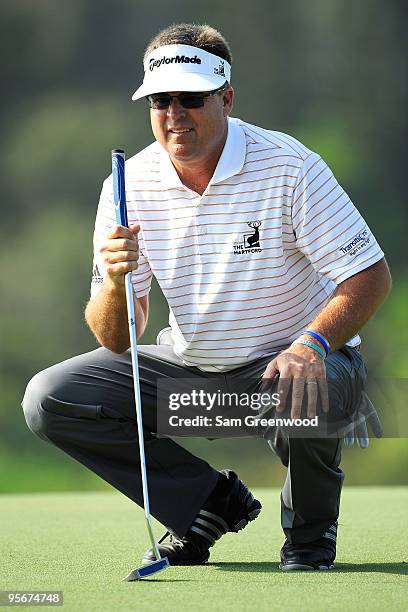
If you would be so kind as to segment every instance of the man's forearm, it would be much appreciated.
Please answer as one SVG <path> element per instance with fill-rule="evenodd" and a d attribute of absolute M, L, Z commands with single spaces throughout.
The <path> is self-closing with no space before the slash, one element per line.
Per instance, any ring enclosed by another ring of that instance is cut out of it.
<path fill-rule="evenodd" d="M 97 296 L 89 301 L 85 311 L 85 318 L 90 328 L 101 345 L 116 353 L 121 353 L 128 349 L 130 345 L 128 329 L 128 321 L 125 289 L 124 286 L 119 288 L 110 286 L 105 284 Z M 138 299 L 134 295 L 135 314 L 137 335 L 138 339 L 144 332 L 147 322 L 147 318 Z"/>
<path fill-rule="evenodd" d="M 361 329 L 364 325 L 374 314 L 386 298 L 391 288 L 391 278 L 388 267 L 384 259 L 383 259 L 372 266 L 339 284 L 328 303 L 307 328 L 320 332 L 329 342 L 333 351 L 342 346 Z"/>

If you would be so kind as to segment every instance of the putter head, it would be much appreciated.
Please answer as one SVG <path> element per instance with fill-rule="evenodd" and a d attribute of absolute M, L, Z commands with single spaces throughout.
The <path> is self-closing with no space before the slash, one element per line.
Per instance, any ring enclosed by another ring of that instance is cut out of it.
<path fill-rule="evenodd" d="M 136 569 L 132 570 L 122 581 L 134 581 L 149 577 L 155 574 L 168 568 L 170 566 L 167 556 L 160 559 Z"/>

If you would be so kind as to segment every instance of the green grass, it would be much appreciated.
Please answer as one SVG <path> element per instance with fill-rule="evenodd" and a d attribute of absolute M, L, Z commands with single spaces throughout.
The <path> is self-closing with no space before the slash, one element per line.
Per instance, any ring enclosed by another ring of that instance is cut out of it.
<path fill-rule="evenodd" d="M 287 610 L 292 612 L 330 610 L 406 610 L 407 588 L 406 574 L 408 489 L 401 487 L 377 488 L 345 488 L 342 500 L 337 566 L 338 571 L 284 574 L 278 568 L 279 550 L 283 539 L 279 524 L 279 491 L 275 489 L 259 489 L 257 493 L 265 508 L 260 518 L 238 534 L 227 534 L 215 545 L 208 565 L 194 568 L 171 568 L 148 581 L 128 583 L 121 582 L 121 578 L 140 563 L 140 559 L 147 546 L 143 511 L 117 492 L 94 492 L 0 495 L 1 590 L 64 590 L 64 610 L 87 611 L 122 611 L 135 610 L 180 611 L 201 610 L 206 611 Z M 155 523 L 156 537 L 162 534 L 162 528 Z"/>

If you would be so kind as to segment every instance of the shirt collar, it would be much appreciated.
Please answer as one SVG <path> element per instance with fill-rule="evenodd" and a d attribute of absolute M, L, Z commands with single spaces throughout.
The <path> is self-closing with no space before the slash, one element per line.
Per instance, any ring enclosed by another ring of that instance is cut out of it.
<path fill-rule="evenodd" d="M 217 184 L 239 173 L 244 165 L 246 154 L 246 140 L 244 131 L 238 119 L 233 118 L 228 118 L 228 129 L 227 138 L 219 160 L 209 184 Z M 165 186 L 169 188 L 174 187 L 181 188 L 185 188 L 180 179 L 166 151 L 159 145 L 161 156 L 161 179 Z"/>

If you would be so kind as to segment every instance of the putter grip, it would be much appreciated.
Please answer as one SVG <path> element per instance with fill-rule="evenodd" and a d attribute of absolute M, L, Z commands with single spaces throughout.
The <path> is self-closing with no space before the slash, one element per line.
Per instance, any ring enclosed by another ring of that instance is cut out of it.
<path fill-rule="evenodd" d="M 121 149 L 114 149 L 112 152 L 112 169 L 113 191 L 116 219 L 117 224 L 128 227 L 128 221 L 126 203 L 125 180 L 125 152 Z"/>

